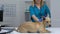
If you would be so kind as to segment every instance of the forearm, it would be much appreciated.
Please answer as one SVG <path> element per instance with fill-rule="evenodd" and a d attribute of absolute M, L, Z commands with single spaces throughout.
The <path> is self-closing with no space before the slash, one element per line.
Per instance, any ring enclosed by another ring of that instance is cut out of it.
<path fill-rule="evenodd" d="M 40 20 L 34 15 L 32 15 L 32 18 L 37 22 Z"/>
<path fill-rule="evenodd" d="M 49 18 L 51 18 L 51 14 L 49 10 L 48 14 L 49 12 Z"/>

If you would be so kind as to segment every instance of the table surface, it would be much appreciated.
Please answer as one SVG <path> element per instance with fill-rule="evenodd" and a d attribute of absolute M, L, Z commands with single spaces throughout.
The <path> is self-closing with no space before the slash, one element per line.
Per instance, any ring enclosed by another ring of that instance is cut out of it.
<path fill-rule="evenodd" d="M 43 33 L 46 34 L 60 34 L 60 28 L 58 27 L 52 27 L 48 28 L 45 28 L 50 31 L 52 32 L 50 33 Z M 14 31 L 9 34 L 23 34 L 25 33 L 21 33 Z M 35 34 L 39 34 L 37 33 L 32 33 Z M 27 34 L 26 32 L 25 34 Z"/>
<path fill-rule="evenodd" d="M 43 33 L 46 34 L 60 34 L 60 27 L 51 27 L 49 28 L 45 28 L 50 31 L 52 32 L 50 33 Z M 7 34 L 29 34 L 27 33 L 21 33 L 14 31 L 13 31 L 10 33 Z M 13 28 L 18 29 L 15 27 L 4 27 L 7 28 L 11 28 L 12 29 Z M 32 33 L 35 34 L 39 34 L 37 33 Z M 30 34 L 32 34 L 31 32 Z"/>

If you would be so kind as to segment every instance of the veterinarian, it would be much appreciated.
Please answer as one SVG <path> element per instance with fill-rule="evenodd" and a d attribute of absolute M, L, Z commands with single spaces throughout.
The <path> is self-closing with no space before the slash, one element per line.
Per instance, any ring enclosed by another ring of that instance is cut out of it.
<path fill-rule="evenodd" d="M 50 11 L 47 5 L 46 5 L 46 3 L 43 2 L 43 0 L 33 0 L 34 1 L 34 4 L 29 7 L 30 14 L 32 22 L 42 22 L 42 17 L 47 17 L 48 16 L 49 18 L 51 18 L 51 14 Z M 49 16 L 48 15 L 49 15 Z"/>

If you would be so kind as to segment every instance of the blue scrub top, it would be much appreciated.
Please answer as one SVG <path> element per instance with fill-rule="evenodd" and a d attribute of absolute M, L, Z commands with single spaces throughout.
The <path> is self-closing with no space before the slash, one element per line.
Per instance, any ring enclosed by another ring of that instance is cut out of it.
<path fill-rule="evenodd" d="M 43 17 L 41 16 L 45 16 L 45 18 L 48 14 L 51 19 L 51 14 L 49 9 L 47 5 L 45 3 L 42 7 L 41 6 L 39 10 L 36 5 L 32 6 L 32 4 L 29 8 L 30 14 L 32 22 L 35 22 L 33 18 L 32 19 L 32 15 L 34 15 L 39 19 Z"/>

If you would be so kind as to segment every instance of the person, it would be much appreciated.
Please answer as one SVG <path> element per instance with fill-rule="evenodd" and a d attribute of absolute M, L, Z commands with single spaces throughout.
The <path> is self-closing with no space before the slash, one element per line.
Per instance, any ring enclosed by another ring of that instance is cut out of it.
<path fill-rule="evenodd" d="M 46 3 L 45 4 L 43 0 L 33 0 L 34 2 L 34 4 L 30 6 L 29 7 L 30 14 L 32 22 L 42 22 L 44 20 L 41 18 L 46 17 L 48 16 L 51 20 L 51 14 L 49 9 Z"/>

